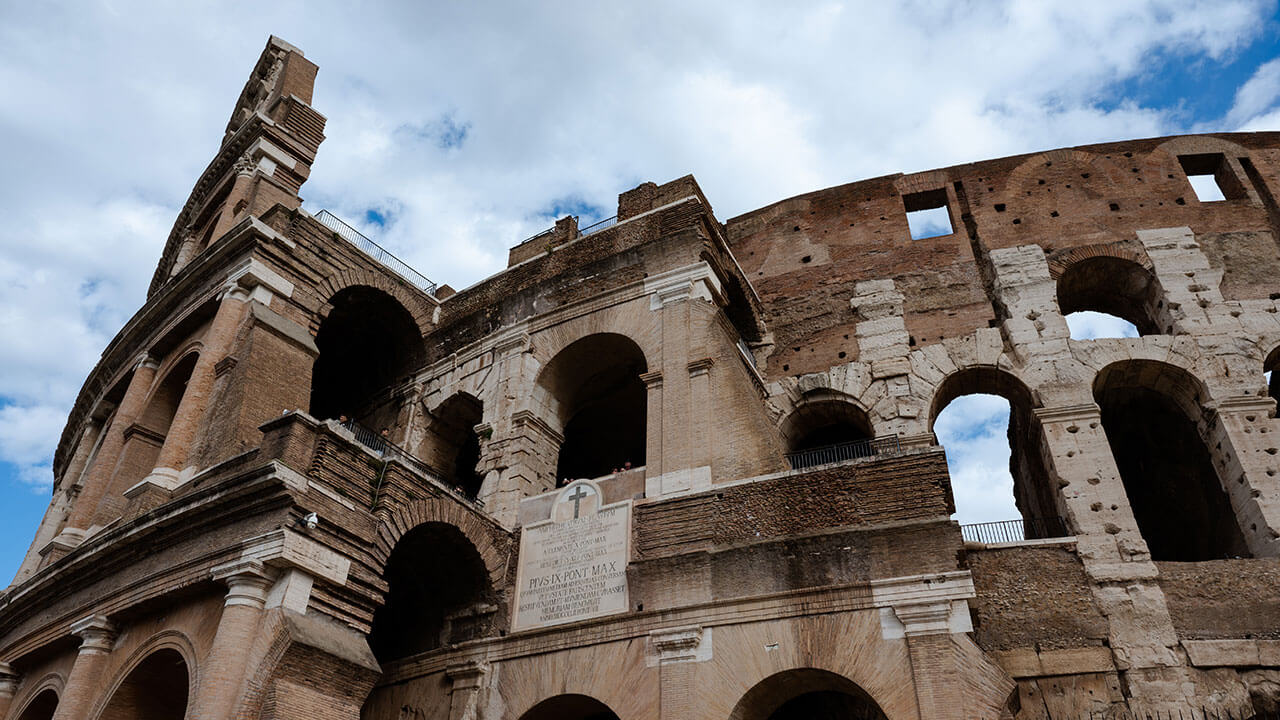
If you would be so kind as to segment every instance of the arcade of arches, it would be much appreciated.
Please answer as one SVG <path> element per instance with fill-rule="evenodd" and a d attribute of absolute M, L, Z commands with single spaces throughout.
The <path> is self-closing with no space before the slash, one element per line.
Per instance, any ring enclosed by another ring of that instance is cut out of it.
<path fill-rule="evenodd" d="M 166 648 L 154 652 L 133 668 L 115 691 L 98 720 L 134 720 L 141 717 L 150 720 L 182 720 L 186 714 L 188 698 L 189 673 L 185 660 L 176 650 Z"/>
<path fill-rule="evenodd" d="M 564 439 L 558 455 L 556 479 L 572 479 L 600 477 L 628 464 L 635 468 L 645 464 L 647 394 L 640 376 L 648 370 L 644 353 L 634 341 L 620 334 L 602 333 L 580 338 L 563 349 L 543 368 L 538 380 L 539 393 L 559 424 Z"/>
<path fill-rule="evenodd" d="M 388 425 L 394 418 L 379 406 L 380 394 L 409 376 L 410 372 L 420 365 L 424 354 L 421 334 L 411 314 L 388 294 L 370 287 L 354 286 L 339 291 L 330 301 L 332 308 L 316 333 L 316 344 L 319 350 L 312 372 L 310 413 L 321 420 L 346 415 L 376 429 Z"/>

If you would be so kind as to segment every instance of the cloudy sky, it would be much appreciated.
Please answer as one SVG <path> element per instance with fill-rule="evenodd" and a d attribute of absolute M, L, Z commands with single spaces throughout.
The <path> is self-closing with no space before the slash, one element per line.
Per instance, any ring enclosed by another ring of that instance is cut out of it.
<path fill-rule="evenodd" d="M 852 180 L 1074 144 L 1196 131 L 1276 128 L 1280 119 L 1280 60 L 1275 3 L 1258 0 L 1128 0 L 812 3 L 699 2 L 399 3 L 206 2 L 146 4 L 112 1 L 4 3 L 0 9 L 0 188 L 0 353 L 0 578 L 10 578 L 49 499 L 50 456 L 77 390 L 107 342 L 139 305 L 174 216 L 214 151 L 237 95 L 270 33 L 297 45 L 320 67 L 314 104 L 329 120 L 318 163 L 303 193 L 311 210 L 327 208 L 358 223 L 433 280 L 462 288 L 503 267 L 507 247 L 571 212 L 586 222 L 611 214 L 617 193 L 648 179 L 659 182 L 693 172 L 722 220 L 787 196 Z M 950 408 L 940 427 L 951 455 L 965 519 L 1009 518 L 1002 404 L 981 397 Z"/>

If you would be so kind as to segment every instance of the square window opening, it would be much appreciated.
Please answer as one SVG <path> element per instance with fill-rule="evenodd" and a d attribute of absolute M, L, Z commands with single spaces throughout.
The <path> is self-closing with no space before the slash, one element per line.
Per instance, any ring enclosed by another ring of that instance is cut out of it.
<path fill-rule="evenodd" d="M 950 235 L 954 230 L 949 213 L 946 191 L 941 189 L 903 195 L 904 208 L 906 212 L 911 238 L 917 240 Z"/>
<path fill-rule="evenodd" d="M 1232 172 L 1224 156 L 1219 153 L 1215 154 L 1185 155 L 1179 156 L 1178 159 L 1197 198 L 1201 203 L 1216 202 L 1232 199 L 1238 199 L 1245 196 L 1243 187 Z"/>

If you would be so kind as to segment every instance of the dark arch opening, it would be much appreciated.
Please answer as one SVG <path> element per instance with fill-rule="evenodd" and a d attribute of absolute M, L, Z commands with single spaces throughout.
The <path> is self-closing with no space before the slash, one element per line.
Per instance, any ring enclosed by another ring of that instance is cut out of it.
<path fill-rule="evenodd" d="M 558 456 L 556 477 L 562 479 L 596 478 L 626 466 L 638 467 L 645 464 L 647 391 L 640 377 L 648 368 L 643 352 L 634 341 L 620 334 L 602 333 L 581 338 L 561 350 L 545 367 L 539 377 L 539 385 L 548 407 L 562 424 L 563 441 Z"/>
<path fill-rule="evenodd" d="M 168 430 L 176 414 L 198 357 L 198 353 L 190 353 L 172 367 L 153 393 L 139 420 L 140 424 L 161 436 L 167 435 Z"/>
<path fill-rule="evenodd" d="M 795 469 L 871 455 L 874 451 L 869 442 L 874 436 L 867 414 L 846 395 L 832 391 L 819 390 L 808 393 L 796 404 L 796 408 L 783 423 L 781 431 L 787 446 L 789 463 Z"/>
<path fill-rule="evenodd" d="M 1153 361 L 1127 361 L 1109 365 L 1100 372 L 1094 382 L 1094 397 L 1101 409 L 1102 424 L 1137 523 L 1154 560 L 1193 561 L 1249 556 L 1248 549 L 1196 419 L 1205 394 L 1199 381 L 1179 368 Z"/>
<path fill-rule="evenodd" d="M 574 694 L 558 695 L 540 702 L 521 716 L 519 720 L 619 720 L 619 716 L 603 703 L 586 695 Z"/>
<path fill-rule="evenodd" d="M 420 451 L 423 458 L 431 466 L 438 469 L 446 480 L 461 490 L 467 497 L 474 498 L 478 495 L 484 477 L 476 470 L 480 455 L 480 440 L 474 427 L 482 421 L 483 407 L 479 400 L 466 393 L 458 393 L 445 401 L 432 414 L 432 419 L 427 425 L 429 436 Z"/>
<path fill-rule="evenodd" d="M 1162 333 L 1159 319 L 1163 314 L 1163 301 L 1161 289 L 1153 274 L 1134 261 L 1110 256 L 1095 256 L 1077 262 L 1066 269 L 1057 281 L 1057 297 L 1060 310 L 1064 316 L 1083 311 L 1089 311 L 1114 316 L 1132 324 L 1142 336 Z"/>
<path fill-rule="evenodd" d="M 22 711 L 16 720 L 51 720 L 56 710 L 59 700 L 57 693 L 51 688 L 47 688 L 35 696 Z"/>
<path fill-rule="evenodd" d="M 186 713 L 188 700 L 189 676 L 185 659 L 175 650 L 166 648 L 154 652 L 135 667 L 116 690 L 98 720 L 135 720 L 142 717 L 148 720 L 182 720 Z"/>
<path fill-rule="evenodd" d="M 1058 506 L 1057 495 L 1041 453 L 1041 428 L 1033 413 L 1038 404 L 1029 388 L 1013 375 L 994 367 L 965 368 L 948 376 L 936 390 L 930 412 L 930 427 L 939 434 L 939 441 L 948 451 L 958 521 L 965 524 L 1013 519 L 986 515 L 1000 511 L 994 506 L 979 507 L 967 497 L 979 489 L 956 484 L 967 482 L 963 469 L 956 465 L 964 460 L 953 440 L 940 431 L 938 420 L 957 400 L 988 405 L 990 411 L 993 398 L 999 398 L 1009 410 L 1005 432 L 1010 452 L 1008 471 L 1012 481 L 1012 498 L 1015 512 L 1022 520 L 1022 527 L 992 528 L 998 534 L 988 538 L 993 541 L 1065 536 L 1067 531 Z M 969 418 L 961 418 L 954 434 L 958 439 L 973 440 L 989 427 L 973 426 Z M 995 418 L 998 413 L 987 413 L 985 417 Z"/>
<path fill-rule="evenodd" d="M 728 720 L 888 720 L 883 711 L 867 692 L 845 677 L 828 671 L 810 668 L 802 668 L 780 672 L 762 680 L 745 693 L 735 706 Z"/>
<path fill-rule="evenodd" d="M 495 610 L 484 561 L 470 540 L 455 526 L 438 522 L 428 522 L 414 528 L 400 538 L 389 558 L 383 575 L 388 584 L 385 603 L 375 612 L 368 643 L 379 662 L 384 663 L 485 635 L 490 628 Z"/>
<path fill-rule="evenodd" d="M 391 296 L 379 290 L 364 286 L 353 286 L 340 291 L 329 300 L 333 308 L 317 330 L 316 341 L 319 353 L 313 365 L 310 407 L 310 413 L 321 420 L 345 415 L 376 429 L 387 426 L 395 418 L 387 417 L 387 390 L 395 384 L 402 382 L 422 363 L 423 341 L 412 315 Z"/>
<path fill-rule="evenodd" d="M 1280 368 L 1280 346 L 1270 352 L 1264 362 L 1264 372 L 1267 382 L 1267 394 L 1276 401 L 1280 410 L 1280 373 L 1275 372 Z"/>

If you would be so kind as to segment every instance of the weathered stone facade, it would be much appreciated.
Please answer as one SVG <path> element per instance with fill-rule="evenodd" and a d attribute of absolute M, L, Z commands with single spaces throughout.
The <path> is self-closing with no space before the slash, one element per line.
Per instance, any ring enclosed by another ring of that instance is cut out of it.
<path fill-rule="evenodd" d="M 580 230 L 574 217 L 513 248 L 508 269 L 459 293 L 378 264 L 342 226 L 302 210 L 298 193 L 323 138 L 324 118 L 309 106 L 316 65 L 273 37 L 240 97 L 220 149 L 175 223 L 144 306 L 109 345 L 81 392 L 56 451 L 54 499 L 15 581 L 0 597 L 0 718 L 385 718 L 421 720 L 577 718 L 782 720 L 805 717 L 1078 719 L 1096 713 L 1202 708 L 1274 710 L 1280 701 L 1280 422 L 1264 374 L 1280 363 L 1280 133 L 1186 136 L 1069 149 L 860 182 L 789 199 L 722 223 L 691 176 L 622 193 L 616 221 Z M 932 423 L 951 399 L 976 392 L 1009 399 L 1016 499 L 1023 516 L 1014 543 L 968 542 L 954 521 L 950 480 Z M 1133 321 L 1141 338 L 1073 341 L 1064 315 L 1094 309 Z M 906 212 L 944 207 L 954 232 L 913 240 Z M 539 576 L 519 551 L 537 536 L 545 556 L 570 568 Z M 1187 176 L 1213 174 L 1226 199 L 1199 202 Z M 608 543 L 625 551 L 625 565 L 574 566 Z M 593 612 L 593 587 L 622 597 L 621 611 Z M 607 510 L 613 530 L 592 530 Z"/>

